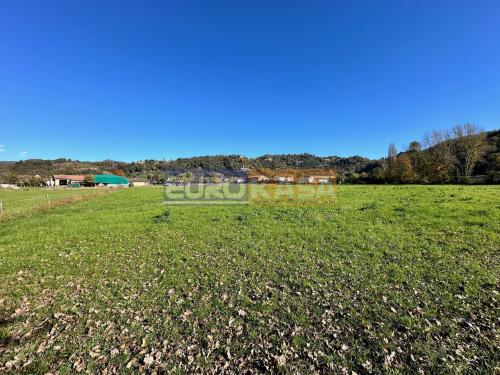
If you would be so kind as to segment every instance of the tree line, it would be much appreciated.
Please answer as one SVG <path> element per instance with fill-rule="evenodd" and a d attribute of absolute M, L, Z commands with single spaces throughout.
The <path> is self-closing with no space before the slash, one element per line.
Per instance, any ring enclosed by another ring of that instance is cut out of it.
<path fill-rule="evenodd" d="M 405 151 L 399 152 L 393 143 L 389 144 L 387 157 L 378 161 L 369 168 L 354 174 L 344 176 L 346 182 L 357 183 L 427 183 L 477 183 L 500 182 L 500 142 L 499 131 L 486 133 L 474 124 L 466 123 L 447 130 L 436 130 L 426 134 L 421 142 L 417 141 L 411 142 Z"/>

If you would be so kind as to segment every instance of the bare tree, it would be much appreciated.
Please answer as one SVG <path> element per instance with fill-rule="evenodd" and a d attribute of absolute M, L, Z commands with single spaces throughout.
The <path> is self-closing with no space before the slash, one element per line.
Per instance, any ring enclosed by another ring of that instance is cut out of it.
<path fill-rule="evenodd" d="M 455 126 L 452 130 L 454 140 L 453 143 L 453 151 L 455 158 L 455 164 L 458 177 L 469 177 L 477 161 L 481 158 L 486 146 L 486 135 L 480 128 L 473 124 L 467 123 L 465 124 Z"/>
<path fill-rule="evenodd" d="M 393 182 L 397 182 L 398 178 L 397 161 L 397 151 L 396 147 L 394 143 L 390 143 L 388 150 L 387 163 L 387 167 L 385 172 L 386 176 L 387 179 Z"/>
<path fill-rule="evenodd" d="M 391 160 L 396 158 L 397 154 L 397 149 L 393 142 L 389 145 L 388 152 L 388 159 Z"/>
<path fill-rule="evenodd" d="M 431 162 L 429 177 L 434 181 L 444 182 L 448 180 L 455 164 L 455 159 L 452 148 L 451 141 L 452 137 L 449 131 L 434 130 L 430 134 L 426 134 L 424 138 L 424 145 L 430 154 L 432 163 Z"/>

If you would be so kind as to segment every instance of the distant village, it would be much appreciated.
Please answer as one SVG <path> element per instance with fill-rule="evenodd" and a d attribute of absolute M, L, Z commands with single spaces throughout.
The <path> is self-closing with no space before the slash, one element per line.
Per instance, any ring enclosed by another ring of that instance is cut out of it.
<path fill-rule="evenodd" d="M 166 171 L 163 177 L 154 179 L 150 178 L 128 178 L 122 175 L 112 174 L 81 175 L 63 174 L 54 174 L 48 179 L 44 179 L 39 175 L 34 176 L 38 184 L 27 186 L 32 186 L 53 188 L 114 187 L 120 188 L 127 187 L 142 187 L 152 185 L 190 184 L 194 183 L 201 184 L 233 183 L 270 184 L 321 184 L 332 183 L 336 181 L 336 170 L 316 169 L 285 169 L 281 170 L 261 169 L 250 169 L 242 168 L 237 174 L 233 169 L 227 173 L 196 170 L 184 172 L 174 171 Z M 21 181 L 17 183 L 0 183 L 0 188 L 18 189 L 26 185 Z"/>

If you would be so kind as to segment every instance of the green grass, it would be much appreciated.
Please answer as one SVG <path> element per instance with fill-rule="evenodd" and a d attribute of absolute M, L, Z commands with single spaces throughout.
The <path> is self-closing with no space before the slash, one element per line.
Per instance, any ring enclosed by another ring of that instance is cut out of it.
<path fill-rule="evenodd" d="M 2 203 L 2 212 L 0 215 L 0 219 L 4 219 L 13 215 L 43 208 L 48 208 L 73 201 L 93 196 L 108 190 L 109 189 L 93 189 L 81 188 L 77 189 L 63 188 L 52 189 L 46 188 L 27 188 L 20 190 L 16 190 L 0 189 L 0 200 Z"/>
<path fill-rule="evenodd" d="M 500 190 L 499 186 L 340 186 L 335 202 L 316 206 L 277 204 L 242 206 L 163 207 L 161 188 L 127 189 L 48 210 L 30 210 L 0 222 L 0 372 L 25 373 L 72 373 L 76 371 L 121 373 L 149 371 L 176 373 L 230 372 L 319 373 L 381 373 L 496 373 L 499 368 Z"/>

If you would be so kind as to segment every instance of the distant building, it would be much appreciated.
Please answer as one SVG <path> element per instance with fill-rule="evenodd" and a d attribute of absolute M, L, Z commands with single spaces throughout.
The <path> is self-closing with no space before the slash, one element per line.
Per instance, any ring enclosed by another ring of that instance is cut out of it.
<path fill-rule="evenodd" d="M 282 184 L 322 184 L 335 182 L 336 176 L 336 172 L 333 170 L 322 168 L 317 168 L 305 169 L 301 168 L 279 169 L 271 169 L 264 168 L 260 169 L 251 170 L 248 178 L 248 182 L 253 183 L 264 183 L 268 182 Z"/>
<path fill-rule="evenodd" d="M 150 181 L 148 179 L 136 178 L 132 178 L 130 179 L 129 180 L 130 186 L 137 187 L 141 187 L 150 185 Z"/>
<path fill-rule="evenodd" d="M 334 177 L 329 175 L 310 175 L 304 177 L 304 181 L 305 183 L 316 184 L 323 184 L 331 182 Z"/>
<path fill-rule="evenodd" d="M 295 179 L 293 175 L 284 174 L 280 174 L 273 177 L 273 181 L 280 183 L 289 183 L 294 182 Z"/>
<path fill-rule="evenodd" d="M 250 175 L 252 176 L 248 176 L 248 182 L 251 183 L 257 183 L 268 182 L 270 178 L 264 175 Z"/>
<path fill-rule="evenodd" d="M 53 175 L 52 178 L 53 184 L 50 185 L 53 186 L 64 186 L 74 184 L 83 184 L 85 176 L 81 175 Z"/>
<path fill-rule="evenodd" d="M 297 176 L 296 181 L 297 183 L 306 184 L 319 184 L 336 183 L 336 171 L 332 169 L 318 168 L 313 168 L 309 169 L 300 170 Z"/>
<path fill-rule="evenodd" d="M 99 174 L 94 176 L 94 183 L 99 186 L 118 187 L 128 187 L 129 185 L 129 181 L 128 179 L 124 177 L 111 174 Z"/>

